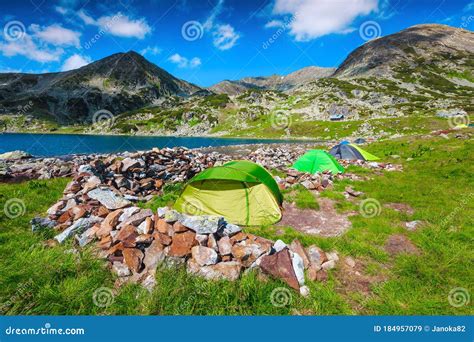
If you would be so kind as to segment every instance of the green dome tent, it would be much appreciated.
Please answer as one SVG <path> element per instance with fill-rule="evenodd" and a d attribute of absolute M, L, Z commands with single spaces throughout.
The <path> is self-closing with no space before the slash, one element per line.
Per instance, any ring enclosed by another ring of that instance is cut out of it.
<path fill-rule="evenodd" d="M 220 166 L 207 169 L 191 179 L 174 205 L 175 210 L 192 215 L 214 215 L 223 216 L 228 222 L 241 225 L 264 225 L 276 223 L 281 219 L 281 212 L 280 208 L 283 198 L 278 186 L 274 179 L 263 167 L 248 161 L 232 161 Z"/>
<path fill-rule="evenodd" d="M 344 172 L 344 168 L 340 165 L 334 157 L 325 151 L 321 150 L 309 150 L 303 155 L 294 163 L 292 167 L 297 170 L 303 172 L 307 172 L 313 174 L 319 172 L 330 171 L 335 174 L 335 173 Z"/>

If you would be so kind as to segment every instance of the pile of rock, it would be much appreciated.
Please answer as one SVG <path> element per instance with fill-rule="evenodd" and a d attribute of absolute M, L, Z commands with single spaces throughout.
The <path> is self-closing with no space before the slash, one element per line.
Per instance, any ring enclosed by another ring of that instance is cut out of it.
<path fill-rule="evenodd" d="M 250 153 L 245 158 L 259 164 L 268 169 L 284 169 L 291 165 L 295 162 L 297 158 L 304 154 L 307 150 L 306 146 L 298 144 L 294 144 L 292 145 L 276 147 L 261 147 Z"/>
<path fill-rule="evenodd" d="M 78 156 L 71 160 L 56 158 L 34 158 L 30 157 L 20 159 L 4 158 L 0 158 L 0 181 L 7 182 L 15 182 L 33 179 L 47 179 L 59 177 L 68 177 L 72 175 L 75 166 L 88 161 L 96 156 Z"/>
<path fill-rule="evenodd" d="M 275 179 L 279 185 L 280 188 L 285 189 L 289 188 L 298 184 L 302 185 L 309 190 L 313 190 L 322 191 L 326 188 L 331 186 L 333 182 L 335 176 L 330 172 L 320 173 L 316 174 L 312 174 L 300 172 L 294 169 L 287 169 L 285 173 L 287 176 L 283 178 L 276 176 Z"/>
<path fill-rule="evenodd" d="M 133 192 L 140 187 L 150 187 L 152 177 L 174 182 L 186 180 L 208 167 L 213 166 L 216 161 L 223 162 L 230 160 L 229 156 L 216 152 L 203 153 L 198 150 L 192 150 L 181 147 L 154 149 L 149 151 L 127 152 L 112 154 L 80 155 L 74 155 L 62 158 L 31 158 L 31 156 L 19 158 L 8 158 L 0 159 L 0 181 L 17 181 L 27 179 L 47 179 L 57 177 L 68 177 L 83 171 L 88 172 L 92 168 L 94 173 L 105 181 L 105 177 L 117 188 L 124 188 Z"/>
<path fill-rule="evenodd" d="M 175 267 L 184 264 L 189 273 L 211 280 L 225 279 L 236 281 L 245 270 L 255 269 L 282 280 L 305 296 L 310 290 L 304 285 L 306 269 L 309 279 L 324 281 L 327 277 L 326 270 L 333 268 L 338 260 L 337 253 L 326 253 L 316 246 L 305 249 L 297 239 L 288 246 L 280 240 L 276 242 L 251 234 L 242 232 L 240 227 L 226 222 L 223 217 L 211 216 L 190 216 L 179 213 L 166 207 L 158 209 L 156 213 L 151 210 L 130 206 L 123 199 L 112 207 L 107 200 L 103 199 L 98 207 L 90 208 L 90 212 L 74 207 L 65 210 L 56 205 L 49 209 L 50 216 L 46 219 L 35 218 L 32 223 L 34 231 L 44 227 L 62 230 L 49 245 L 60 243 L 73 236 L 77 245 L 83 247 L 95 241 L 99 255 L 108 260 L 110 267 L 117 275 L 119 285 L 125 282 L 137 282 L 151 290 L 155 284 L 155 275 L 158 267 Z M 60 223 L 67 217 L 67 224 Z M 51 219 L 60 215 L 55 221 Z"/>
<path fill-rule="evenodd" d="M 285 169 L 286 177 L 282 178 L 277 176 L 275 178 L 281 189 L 287 189 L 298 184 L 304 186 L 307 190 L 321 191 L 332 186 L 333 182 L 337 179 L 341 180 L 343 179 L 358 180 L 364 179 L 362 177 L 354 174 L 350 173 L 337 174 L 335 175 L 328 171 L 322 173 L 312 174 L 300 172 L 294 169 Z"/>
<path fill-rule="evenodd" d="M 351 165 L 359 166 L 362 167 L 370 169 L 380 170 L 391 171 L 402 171 L 404 167 L 400 164 L 396 164 L 379 162 L 372 161 L 354 160 L 338 160 L 338 161 L 342 166 L 347 167 Z"/>

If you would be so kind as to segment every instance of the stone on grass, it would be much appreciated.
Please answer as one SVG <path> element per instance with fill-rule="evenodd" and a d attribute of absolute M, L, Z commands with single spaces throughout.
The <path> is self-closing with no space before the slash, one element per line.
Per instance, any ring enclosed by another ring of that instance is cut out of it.
<path fill-rule="evenodd" d="M 333 269 L 336 265 L 336 264 L 335 260 L 330 260 L 328 261 L 327 261 L 321 265 L 321 268 L 325 270 Z"/>
<path fill-rule="evenodd" d="M 112 270 L 116 273 L 118 277 L 125 277 L 131 275 L 131 273 L 128 267 L 124 264 L 120 262 L 116 261 L 112 263 Z"/>
<path fill-rule="evenodd" d="M 338 252 L 333 251 L 329 252 L 327 252 L 326 255 L 328 260 L 334 260 L 336 263 L 339 259 L 339 257 L 337 253 Z"/>
<path fill-rule="evenodd" d="M 299 283 L 294 271 L 290 254 L 288 249 L 285 248 L 280 251 L 272 255 L 267 255 L 263 257 L 260 263 L 260 267 L 262 271 L 274 277 L 282 280 L 288 284 L 291 287 L 297 290 L 300 288 Z"/>
<path fill-rule="evenodd" d="M 410 231 L 415 231 L 419 226 L 422 222 L 423 221 L 417 220 L 413 220 L 415 221 L 406 222 L 405 225 L 406 229 Z"/>
<path fill-rule="evenodd" d="M 308 286 L 302 286 L 300 289 L 300 294 L 304 297 L 308 297 L 310 293 L 310 290 Z"/>
<path fill-rule="evenodd" d="M 320 266 L 323 264 L 322 263 L 326 262 L 328 259 L 325 252 L 321 249 L 319 247 L 312 245 L 314 246 L 310 246 L 307 250 L 307 254 L 311 265 L 312 264 L 315 265 Z"/>
<path fill-rule="evenodd" d="M 299 254 L 297 253 L 290 253 L 291 256 L 293 269 L 295 273 L 297 279 L 300 286 L 304 285 L 304 264 L 303 260 Z"/>
<path fill-rule="evenodd" d="M 136 248 L 124 248 L 122 252 L 124 257 L 124 261 L 128 268 L 134 272 L 139 272 L 141 268 L 142 262 L 142 260 L 144 256 L 142 251 Z"/>
<path fill-rule="evenodd" d="M 32 231 L 35 232 L 45 229 L 53 229 L 56 224 L 56 222 L 47 218 L 36 217 L 32 219 L 30 223 L 31 223 Z"/>
<path fill-rule="evenodd" d="M 218 260 L 218 255 L 214 249 L 208 247 L 200 246 L 196 246 L 192 247 L 192 256 L 195 261 L 201 266 L 204 266 L 216 264 Z"/>
<path fill-rule="evenodd" d="M 113 210 L 123 208 L 129 206 L 130 202 L 108 188 L 96 188 L 90 191 L 86 194 L 91 198 L 97 200 L 109 210 Z"/>
<path fill-rule="evenodd" d="M 299 255 L 302 259 L 304 264 L 304 268 L 307 269 L 309 266 L 310 262 L 307 254 L 303 246 L 299 240 L 295 238 L 289 246 L 290 250 Z"/>
<path fill-rule="evenodd" d="M 163 246 L 158 240 L 154 240 L 151 244 L 145 251 L 145 256 L 143 260 L 146 269 L 151 270 L 155 270 L 159 264 L 161 264 L 164 260 L 165 259 L 165 255 Z"/>
<path fill-rule="evenodd" d="M 187 271 L 192 274 L 203 277 L 209 280 L 219 280 L 224 279 L 234 281 L 238 279 L 240 275 L 242 267 L 241 263 L 236 261 L 221 262 L 214 265 L 206 266 L 200 266 L 197 262 L 192 259 L 189 259 L 187 265 Z"/>

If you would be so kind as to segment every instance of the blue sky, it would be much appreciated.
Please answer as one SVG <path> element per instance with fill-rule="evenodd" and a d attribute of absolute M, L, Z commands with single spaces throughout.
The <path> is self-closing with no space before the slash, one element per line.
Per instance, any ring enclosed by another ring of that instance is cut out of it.
<path fill-rule="evenodd" d="M 1 1 L 0 72 L 53 72 L 73 69 L 115 53 L 133 50 L 143 54 L 146 58 L 178 77 L 202 86 L 208 86 L 225 79 L 238 79 L 248 76 L 264 76 L 274 74 L 286 74 L 309 65 L 336 67 L 355 48 L 372 38 L 393 33 L 416 24 L 439 23 L 474 30 L 474 0 L 420 0 L 200 0 L 154 0 L 150 1 L 128 0 L 101 1 L 61 0 L 54 1 L 38 0 Z"/>

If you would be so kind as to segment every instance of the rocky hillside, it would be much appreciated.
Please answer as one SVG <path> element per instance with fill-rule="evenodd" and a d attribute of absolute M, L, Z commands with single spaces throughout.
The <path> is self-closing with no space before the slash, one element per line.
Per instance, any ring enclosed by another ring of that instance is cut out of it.
<path fill-rule="evenodd" d="M 173 95 L 186 96 L 200 90 L 197 86 L 176 78 L 164 70 L 151 63 L 134 51 L 126 53 L 117 53 L 78 69 L 66 72 L 52 73 L 36 75 L 32 74 L 0 74 L 0 112 L 17 112 L 23 108 L 25 112 L 53 116 L 57 121 L 65 123 L 90 121 L 91 117 L 96 111 L 105 109 L 114 114 L 143 107 L 158 102 L 165 96 Z"/>
<path fill-rule="evenodd" d="M 224 93 L 231 95 L 236 95 L 252 89 L 287 91 L 299 85 L 320 79 L 321 78 L 331 76 L 335 70 L 334 68 L 325 68 L 313 66 L 306 67 L 284 76 L 278 75 L 274 75 L 266 77 L 247 77 L 237 81 L 226 80 L 207 88 L 215 93 L 220 94 Z"/>
<path fill-rule="evenodd" d="M 472 56 L 474 52 L 474 32 L 449 26 L 432 24 L 414 26 L 400 32 L 370 41 L 353 51 L 337 69 L 334 75 L 336 77 L 365 77 L 369 76 L 386 77 L 395 76 L 401 66 L 412 68 L 421 65 L 428 65 L 439 68 L 462 69 L 462 67 L 472 67 Z"/>

